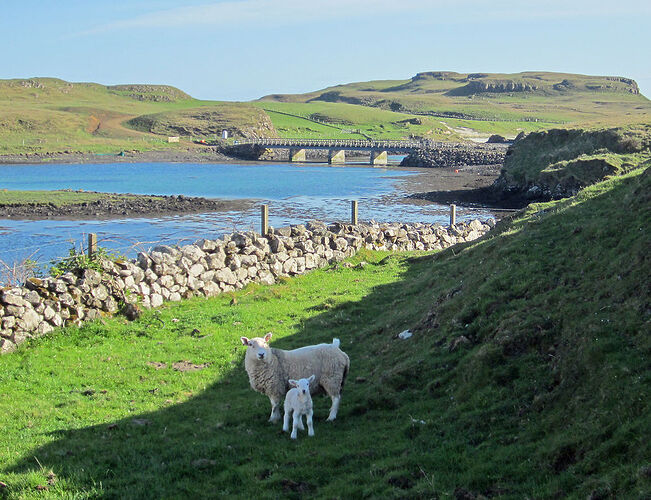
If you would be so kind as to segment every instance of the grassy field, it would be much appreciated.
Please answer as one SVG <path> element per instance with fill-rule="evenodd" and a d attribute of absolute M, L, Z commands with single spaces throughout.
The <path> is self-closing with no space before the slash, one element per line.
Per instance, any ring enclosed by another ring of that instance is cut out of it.
<path fill-rule="evenodd" d="M 587 188 L 574 198 L 530 206 L 480 240 L 428 255 L 360 252 L 352 261 L 355 267 L 335 266 L 268 287 L 251 286 L 234 294 L 167 305 L 131 323 L 118 317 L 59 331 L 0 359 L 0 413 L 3 419 L 0 448 L 0 496 L 7 498 L 440 498 L 648 498 L 651 493 L 649 330 L 649 233 L 651 178 L 648 170 L 640 169 Z M 301 434 L 295 443 L 276 425 L 267 424 L 269 401 L 249 388 L 239 336 L 260 336 L 273 331 L 273 347 L 290 348 L 340 338 L 352 364 L 337 421 L 325 423 L 330 400 L 315 397 L 315 438 Z M 407 327 L 415 333 L 408 341 L 395 338 Z"/>

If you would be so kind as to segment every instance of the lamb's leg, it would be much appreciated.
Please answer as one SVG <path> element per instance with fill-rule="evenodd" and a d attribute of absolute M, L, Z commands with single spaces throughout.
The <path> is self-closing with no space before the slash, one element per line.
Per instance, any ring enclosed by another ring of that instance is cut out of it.
<path fill-rule="evenodd" d="M 281 398 L 273 396 L 269 396 L 270 402 L 272 406 L 271 414 L 268 422 L 277 422 L 281 417 L 280 410 L 280 406 Z"/>
<path fill-rule="evenodd" d="M 293 418 L 293 425 L 291 435 L 291 439 L 296 439 L 297 437 L 297 432 L 298 428 L 301 423 L 301 415 L 296 411 L 294 411 Z"/>
<path fill-rule="evenodd" d="M 336 417 L 341 397 L 337 395 L 338 396 L 331 396 L 332 401 L 332 405 L 330 411 L 329 416 L 326 421 L 332 421 L 336 419 Z"/>
<path fill-rule="evenodd" d="M 313 421 L 313 411 L 309 410 L 306 417 L 308 429 L 308 435 L 310 436 L 314 436 Z"/>
<path fill-rule="evenodd" d="M 300 417 L 299 418 L 298 429 L 302 431 L 305 430 L 305 427 L 303 423 L 303 419 L 302 414 L 298 416 Z"/>
<path fill-rule="evenodd" d="M 285 432 L 289 431 L 289 426 L 290 416 L 291 410 L 287 410 L 286 408 L 284 415 L 283 430 Z"/>

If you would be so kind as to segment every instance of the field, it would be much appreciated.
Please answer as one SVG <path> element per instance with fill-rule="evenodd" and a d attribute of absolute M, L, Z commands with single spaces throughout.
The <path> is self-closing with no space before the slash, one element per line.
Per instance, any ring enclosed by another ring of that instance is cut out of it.
<path fill-rule="evenodd" d="M 648 170 L 640 169 L 589 187 L 573 198 L 530 206 L 480 240 L 433 254 L 397 254 L 362 252 L 351 260 L 352 267 L 337 265 L 268 287 L 252 286 L 233 294 L 166 305 L 132 323 L 118 317 L 56 332 L 0 359 L 0 414 L 4 415 L 0 444 L 0 496 L 7 498 L 350 498 L 647 498 L 651 493 L 649 379 L 648 232 L 651 180 Z M 352 363 L 337 421 L 325 423 L 330 400 L 315 397 L 315 438 L 301 434 L 295 443 L 276 425 L 267 424 L 269 401 L 249 388 L 239 336 L 258 336 L 272 331 L 274 347 L 290 348 L 339 338 Z M 415 333 L 408 341 L 396 338 L 406 328 Z"/>

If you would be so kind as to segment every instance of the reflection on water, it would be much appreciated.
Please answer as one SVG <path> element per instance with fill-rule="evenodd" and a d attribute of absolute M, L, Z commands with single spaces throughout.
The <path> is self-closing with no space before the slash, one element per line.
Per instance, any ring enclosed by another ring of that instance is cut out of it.
<path fill-rule="evenodd" d="M 11 189 L 79 189 L 110 192 L 198 196 L 214 198 L 253 198 L 269 205 L 269 224 L 276 227 L 302 223 L 316 219 L 328 222 L 350 220 L 350 200 L 359 201 L 359 221 L 448 223 L 448 207 L 421 202 L 405 203 L 401 200 L 401 181 L 416 173 L 408 171 L 362 166 L 332 168 L 323 164 L 310 165 L 274 164 L 180 164 L 160 163 L 122 164 L 0 166 L 0 187 Z M 130 257 L 157 244 L 185 244 L 201 238 L 215 238 L 234 231 L 259 230 L 260 218 L 259 207 L 240 212 L 226 212 L 171 216 L 147 219 L 139 218 L 85 221 L 62 221 L 56 220 L 28 221 L 0 220 L 0 260 L 7 262 L 19 261 L 27 257 L 45 264 L 53 259 L 65 256 L 72 245 L 78 248 L 85 244 L 88 233 L 97 233 L 99 245 Z M 459 220 L 490 217 L 490 212 L 480 209 L 465 209 L 457 214 Z"/>

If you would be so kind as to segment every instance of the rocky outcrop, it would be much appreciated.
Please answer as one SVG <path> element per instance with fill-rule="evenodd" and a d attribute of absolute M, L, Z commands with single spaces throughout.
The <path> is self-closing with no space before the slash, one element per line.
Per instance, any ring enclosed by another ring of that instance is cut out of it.
<path fill-rule="evenodd" d="M 565 129 L 551 129 L 546 131 L 530 133 L 522 138 L 518 137 L 507 151 L 505 161 L 499 177 L 491 187 L 490 197 L 507 201 L 512 205 L 524 206 L 535 201 L 546 201 L 574 196 L 580 189 L 598 182 L 610 176 L 627 172 L 648 161 L 651 153 L 651 128 L 647 125 L 632 127 L 595 130 Z"/>
<path fill-rule="evenodd" d="M 447 145 L 439 144 L 437 146 L 419 149 L 405 157 L 401 163 L 401 166 L 433 168 L 440 167 L 453 167 L 467 165 L 487 165 L 502 164 L 504 161 L 506 149 L 503 145 L 490 145 L 474 146 L 462 144 L 453 144 Z"/>
<path fill-rule="evenodd" d="M 482 222 L 476 220 L 448 227 L 428 224 L 368 224 L 350 225 L 338 223 L 327 225 L 320 221 L 272 230 L 265 236 L 252 232 L 234 233 L 217 240 L 204 240 L 182 247 L 158 246 L 132 260 L 101 261 L 102 271 L 88 269 L 67 273 L 59 277 L 30 278 L 24 286 L 0 290 L 0 353 L 10 352 L 26 340 L 48 334 L 58 327 L 72 324 L 76 325 L 121 311 L 129 318 L 135 318 L 141 308 L 155 308 L 167 301 L 177 301 L 194 296 L 209 297 L 241 288 L 252 282 L 271 284 L 281 277 L 298 275 L 353 255 L 361 248 L 395 251 L 430 250 L 442 249 L 460 242 L 471 241 L 483 235 L 494 225 L 492 221 Z"/>
<path fill-rule="evenodd" d="M 490 144 L 503 144 L 511 142 L 503 136 L 502 136 L 498 134 L 494 134 L 490 136 L 486 142 Z"/>
<path fill-rule="evenodd" d="M 481 93 L 499 93 L 522 92 L 533 92 L 541 89 L 538 84 L 529 81 L 519 80 L 495 80 L 483 79 L 481 80 L 472 80 L 462 87 L 449 91 L 447 95 L 471 95 Z"/>

